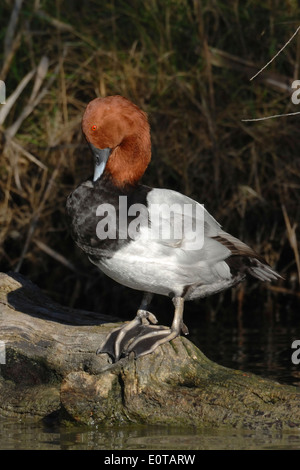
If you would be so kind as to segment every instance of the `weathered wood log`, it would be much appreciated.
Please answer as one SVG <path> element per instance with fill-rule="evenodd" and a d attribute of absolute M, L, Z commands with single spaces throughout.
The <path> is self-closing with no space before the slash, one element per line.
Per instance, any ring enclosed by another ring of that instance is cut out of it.
<path fill-rule="evenodd" d="M 16 274 L 0 274 L 0 339 L 6 346 L 6 363 L 0 365 L 0 415 L 39 419 L 49 416 L 77 421 L 87 424 L 133 422 L 137 423 L 205 426 L 251 428 L 255 427 L 285 429 L 300 425 L 300 390 L 296 387 L 282 385 L 270 380 L 217 365 L 208 359 L 188 339 L 180 337 L 160 347 L 153 353 L 136 360 L 132 357 L 122 359 L 116 364 L 111 364 L 106 354 L 98 356 L 94 353 L 110 330 L 116 327 L 109 316 L 62 307 L 49 299 L 31 282 Z"/>

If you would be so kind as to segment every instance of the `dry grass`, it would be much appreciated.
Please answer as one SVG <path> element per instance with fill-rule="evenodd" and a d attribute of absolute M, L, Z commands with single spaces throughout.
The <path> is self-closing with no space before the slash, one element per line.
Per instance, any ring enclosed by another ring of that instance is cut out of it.
<path fill-rule="evenodd" d="M 257 249 L 287 280 L 277 289 L 296 298 L 299 291 L 299 248 L 297 241 L 300 205 L 299 116 L 276 119 L 258 123 L 246 123 L 241 120 L 296 111 L 298 106 L 291 104 L 289 87 L 293 79 L 300 78 L 300 33 L 256 80 L 248 81 L 289 39 L 299 24 L 297 2 L 249 1 L 246 9 L 240 2 L 171 0 L 128 1 L 15 1 L 2 1 L 0 18 L 3 58 L 0 78 L 6 82 L 8 99 L 0 109 L 2 144 L 0 171 L 1 210 L 0 214 L 1 270 L 19 270 L 64 304 L 74 304 L 89 309 L 99 309 L 99 305 L 107 305 L 112 313 L 119 313 L 116 298 L 120 291 L 93 268 L 75 247 L 66 229 L 64 213 L 66 195 L 92 172 L 92 162 L 82 137 L 80 126 L 81 115 L 88 101 L 97 96 L 123 94 L 148 112 L 152 128 L 153 160 L 144 179 L 150 185 L 173 188 L 194 197 L 208 208 L 225 228 Z M 114 289 L 114 307 L 110 301 Z"/>

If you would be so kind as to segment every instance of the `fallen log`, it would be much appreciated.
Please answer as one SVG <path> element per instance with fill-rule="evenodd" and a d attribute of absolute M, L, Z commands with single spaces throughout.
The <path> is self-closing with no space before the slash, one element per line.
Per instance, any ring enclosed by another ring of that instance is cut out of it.
<path fill-rule="evenodd" d="M 135 423 L 185 425 L 217 427 L 229 426 L 237 428 L 286 429 L 300 427 L 300 391 L 298 387 L 282 385 L 268 379 L 221 366 L 206 358 L 198 348 L 185 338 L 181 337 L 161 346 L 153 353 L 137 359 L 130 357 L 121 359 L 117 364 L 111 364 L 106 354 L 96 356 L 95 352 L 108 333 L 116 324 L 110 316 L 60 306 L 44 295 L 37 286 L 18 274 L 8 274 L 0 273 L 0 341 L 5 347 L 5 361 L 0 366 L 0 416 L 14 416 L 25 419 L 41 419 L 51 416 L 60 419 L 90 424 Z"/>

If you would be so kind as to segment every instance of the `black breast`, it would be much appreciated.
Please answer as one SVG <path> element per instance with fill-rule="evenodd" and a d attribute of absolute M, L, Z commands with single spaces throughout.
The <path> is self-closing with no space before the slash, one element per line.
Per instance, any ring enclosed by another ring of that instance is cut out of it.
<path fill-rule="evenodd" d="M 98 259 L 103 256 L 110 257 L 114 252 L 130 241 L 130 239 L 124 236 L 124 232 L 120 233 L 119 228 L 119 206 L 120 196 L 125 196 L 128 208 L 131 204 L 138 203 L 147 205 L 146 199 L 148 192 L 152 189 L 145 186 L 139 185 L 135 187 L 127 187 L 121 190 L 113 185 L 108 179 L 101 179 L 95 183 L 90 180 L 83 183 L 79 186 L 67 197 L 66 210 L 67 221 L 73 238 L 77 245 L 92 258 Z M 100 238 L 97 234 L 97 225 L 104 219 L 109 224 L 115 224 L 116 229 L 115 236 L 111 237 L 111 233 L 105 238 Z M 103 215 L 97 215 L 97 210 L 100 206 L 105 208 L 104 204 L 108 204 L 114 207 L 116 211 L 111 213 L 112 217 L 116 215 L 115 220 L 109 220 L 110 212 L 105 211 Z M 128 217 L 129 224 L 133 217 Z"/>

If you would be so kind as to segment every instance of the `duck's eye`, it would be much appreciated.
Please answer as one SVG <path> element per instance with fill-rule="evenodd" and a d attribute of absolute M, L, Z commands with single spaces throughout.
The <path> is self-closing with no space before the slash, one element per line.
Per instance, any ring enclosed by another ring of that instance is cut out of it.
<path fill-rule="evenodd" d="M 91 128 L 92 131 L 95 131 L 97 128 L 96 124 L 95 126 L 94 124 Z"/>

